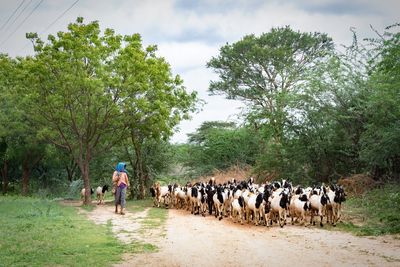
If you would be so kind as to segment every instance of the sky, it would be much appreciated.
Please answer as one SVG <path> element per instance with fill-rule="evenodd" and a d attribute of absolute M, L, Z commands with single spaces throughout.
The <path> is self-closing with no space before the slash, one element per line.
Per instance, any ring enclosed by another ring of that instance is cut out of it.
<path fill-rule="evenodd" d="M 5 53 L 13 57 L 33 54 L 32 44 L 24 37 L 26 32 L 37 32 L 42 39 L 46 39 L 48 34 L 53 34 L 59 31 L 66 31 L 68 24 L 75 21 L 77 17 L 83 17 L 86 23 L 97 20 L 102 28 L 111 28 L 121 35 L 139 33 L 145 45 L 158 45 L 158 55 L 163 57 L 170 63 L 173 74 L 181 76 L 188 91 L 197 91 L 199 96 L 205 103 L 200 112 L 193 114 L 191 120 L 181 122 L 171 140 L 175 143 L 184 143 L 187 139 L 187 134 L 195 132 L 202 122 L 216 120 L 241 122 L 238 116 L 245 105 L 240 102 L 226 99 L 222 96 L 209 96 L 208 91 L 209 82 L 219 78 L 205 64 L 214 56 L 218 56 L 219 49 L 227 43 L 231 44 L 250 34 L 258 35 L 269 32 L 271 28 L 288 25 L 294 30 L 305 32 L 323 32 L 332 37 L 336 45 L 350 45 L 352 38 L 351 27 L 362 37 L 376 36 L 370 26 L 382 33 L 386 26 L 400 22 L 400 0 L 273 0 L 123 0 L 0 0 L 0 53 Z"/>

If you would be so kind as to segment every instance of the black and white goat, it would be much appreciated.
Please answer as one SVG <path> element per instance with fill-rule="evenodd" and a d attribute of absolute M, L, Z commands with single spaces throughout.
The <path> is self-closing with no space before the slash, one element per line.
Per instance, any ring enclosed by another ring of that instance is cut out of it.
<path fill-rule="evenodd" d="M 322 187 L 317 188 L 313 188 L 312 192 L 311 190 L 311 195 L 309 199 L 311 208 L 311 215 L 310 224 L 311 224 L 315 225 L 314 216 L 316 215 L 320 217 L 320 226 L 323 227 L 323 216 L 324 216 L 327 204 L 330 203 L 329 197 L 327 196 L 326 192 L 326 188 L 322 186 Z"/>
<path fill-rule="evenodd" d="M 332 185 L 328 188 L 328 190 L 326 194 L 328 196 L 329 200 L 326 207 L 327 223 L 331 223 L 335 227 L 337 222 L 340 218 L 341 214 L 341 205 L 346 199 L 346 195 L 342 186 Z"/>
<path fill-rule="evenodd" d="M 306 217 L 307 213 L 310 209 L 310 203 L 306 194 L 299 194 L 291 197 L 290 202 L 289 210 L 291 218 L 292 225 L 294 224 L 294 220 L 297 222 L 299 219 L 302 226 L 305 222 Z"/>
<path fill-rule="evenodd" d="M 98 205 L 100 204 L 104 204 L 105 192 L 107 192 L 109 188 L 108 185 L 103 185 L 103 187 L 99 186 L 97 187 L 96 192 L 97 203 Z"/>
<path fill-rule="evenodd" d="M 270 186 L 266 185 L 264 187 L 263 193 L 260 194 L 262 198 L 263 202 L 262 208 L 260 210 L 260 215 L 263 219 L 264 223 L 264 225 L 269 226 L 270 217 L 271 205 L 272 188 Z"/>
<path fill-rule="evenodd" d="M 279 222 L 280 227 L 282 227 L 286 224 L 287 210 L 289 206 L 289 194 L 290 194 L 289 190 L 285 188 L 285 189 L 280 188 L 273 192 L 271 199 L 271 208 L 270 215 L 271 219 L 276 217 Z"/>
<path fill-rule="evenodd" d="M 222 186 L 218 186 L 216 190 L 216 192 L 213 196 L 213 201 L 215 209 L 215 215 L 216 219 L 218 217 L 220 221 L 223 217 L 224 213 L 224 205 L 226 198 L 227 200 L 227 195 L 226 195 Z"/>
<path fill-rule="evenodd" d="M 196 184 L 196 185 L 192 187 L 191 194 L 191 205 L 192 205 L 191 209 L 191 213 L 195 215 L 201 213 L 203 217 L 204 215 L 205 217 L 206 205 L 206 194 L 204 186 L 199 184 Z"/>
<path fill-rule="evenodd" d="M 81 200 L 83 201 L 85 197 L 85 193 L 86 191 L 84 187 L 81 191 Z M 92 187 L 91 190 L 91 195 L 93 195 L 94 191 Z"/>
<path fill-rule="evenodd" d="M 247 203 L 246 208 L 246 219 L 248 224 L 250 221 L 251 216 L 252 216 L 252 220 L 256 226 L 259 224 L 260 213 L 260 209 L 262 202 L 262 196 L 261 194 L 255 195 L 257 194 L 250 193 Z M 260 195 L 261 197 L 261 198 L 259 197 Z"/>
<path fill-rule="evenodd" d="M 242 196 L 238 196 L 240 197 L 233 199 L 231 206 L 231 217 L 233 218 L 233 222 L 239 221 L 240 219 L 240 223 L 243 224 L 244 210 L 244 200 Z"/>
<path fill-rule="evenodd" d="M 214 185 L 213 186 L 211 182 L 206 186 L 206 198 L 208 209 L 209 215 L 211 215 L 213 211 L 214 207 L 215 209 L 214 204 L 213 197 L 216 192 Z"/>

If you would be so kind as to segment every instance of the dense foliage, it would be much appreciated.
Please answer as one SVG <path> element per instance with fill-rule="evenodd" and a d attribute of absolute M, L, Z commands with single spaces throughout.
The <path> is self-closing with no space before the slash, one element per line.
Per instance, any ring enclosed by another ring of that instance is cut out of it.
<path fill-rule="evenodd" d="M 91 172 L 98 174 L 99 166 L 103 177 L 97 177 L 96 181 L 106 180 L 103 173 L 108 172 L 108 184 L 112 173 L 112 169 L 118 161 L 130 162 L 130 177 L 140 185 L 139 196 L 143 199 L 151 165 L 146 158 L 146 149 L 157 150 L 157 145 L 149 146 L 148 143 L 160 144 L 171 136 L 174 128 L 181 120 L 186 119 L 195 107 L 196 93 L 188 93 L 179 76 L 173 76 L 169 64 L 161 57 L 157 56 L 157 46 L 149 46 L 144 48 L 139 34 L 123 36 L 117 34 L 111 29 L 101 30 L 97 21 L 86 24 L 79 17 L 76 22 L 69 24 L 67 32 L 58 32 L 56 36 L 50 34 L 47 42 L 41 41 L 34 32 L 26 35 L 34 45 L 35 54 L 31 57 L 11 59 L 6 56 L 1 57 L 2 70 L 0 75 L 6 78 L 1 80 L 2 102 L 7 102 L 0 118 L 7 128 L 0 133 L 2 144 L 3 184 L 8 187 L 8 168 L 12 159 L 22 162 L 22 175 L 23 193 L 27 194 L 29 176 L 34 168 L 48 166 L 50 159 L 45 158 L 55 149 L 59 152 L 53 157 L 58 160 L 55 167 L 64 166 L 69 182 L 78 174 L 82 179 L 86 191 L 85 202 L 90 202 Z M 42 175 L 51 174 L 43 170 Z M 121 151 L 113 155 L 109 152 Z M 133 152 L 135 159 L 130 159 Z"/>
<path fill-rule="evenodd" d="M 70 183 L 81 184 L 88 188 L 109 182 L 115 164 L 119 161 L 128 162 L 128 174 L 132 179 L 131 196 L 145 197 L 147 189 L 154 180 L 183 180 L 227 169 L 232 166 L 252 166 L 254 174 L 261 178 L 287 178 L 301 183 L 326 182 L 357 173 L 370 173 L 375 179 L 386 178 L 400 180 L 400 36 L 398 24 L 386 28 L 384 33 L 374 32 L 376 38 L 360 40 L 354 32 L 353 45 L 337 50 L 330 36 L 322 33 L 305 33 L 292 30 L 289 26 L 273 29 L 258 36 L 249 35 L 234 43 L 222 46 L 218 55 L 210 59 L 207 66 L 216 72 L 218 78 L 210 83 L 209 92 L 242 101 L 246 104 L 241 124 L 214 121 L 204 122 L 195 132 L 190 134 L 186 144 L 172 145 L 168 140 L 177 124 L 195 110 L 196 94 L 187 92 L 180 77 L 172 75 L 169 64 L 157 54 L 156 46 L 143 47 L 140 34 L 122 36 L 109 29 L 101 31 L 98 22 L 84 23 L 81 17 L 75 22 L 70 24 L 67 31 L 49 36 L 47 42 L 41 40 L 33 33 L 27 35 L 34 43 L 35 53 L 32 57 L 16 58 L 0 55 L 0 158 L 3 192 L 54 194 L 67 193 Z"/>
<path fill-rule="evenodd" d="M 209 174 L 216 170 L 224 170 L 234 165 L 241 166 L 254 165 L 260 149 L 259 140 L 252 129 L 246 128 L 237 128 L 234 123 L 216 122 L 204 122 L 201 126 L 195 133 L 189 135 L 189 143 L 185 150 L 180 153 L 185 153 L 186 157 L 182 158 L 184 165 L 190 172 L 190 176 L 195 177 L 200 175 Z"/>
<path fill-rule="evenodd" d="M 207 63 L 219 76 L 218 80 L 210 82 L 210 93 L 224 95 L 230 99 L 238 99 L 246 102 L 248 107 L 244 123 L 252 127 L 261 146 L 261 151 L 257 157 L 254 171 L 260 175 L 287 178 L 300 182 L 311 181 L 331 181 L 343 176 L 361 172 L 369 172 L 376 178 L 386 177 L 399 179 L 400 175 L 399 103 L 399 41 L 398 24 L 390 27 L 377 39 L 370 39 L 359 42 L 355 34 L 353 44 L 343 52 L 335 51 L 331 39 L 324 34 L 295 32 L 288 27 L 274 29 L 257 37 L 250 35 L 235 43 L 226 45 L 221 48 L 219 56 L 213 58 Z"/>

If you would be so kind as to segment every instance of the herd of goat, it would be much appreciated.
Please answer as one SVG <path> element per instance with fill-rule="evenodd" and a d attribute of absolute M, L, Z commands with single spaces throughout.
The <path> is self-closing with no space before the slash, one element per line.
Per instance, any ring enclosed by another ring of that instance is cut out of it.
<path fill-rule="evenodd" d="M 172 207 L 190 210 L 192 214 L 200 214 L 204 216 L 213 214 L 221 220 L 224 216 L 232 218 L 234 222 L 247 223 L 251 221 L 256 225 L 262 224 L 268 226 L 272 226 L 274 222 L 279 224 L 282 228 L 286 223 L 287 217 L 290 216 L 292 224 L 297 223 L 302 225 L 306 225 L 306 217 L 310 216 L 310 224 L 315 225 L 314 217 L 320 217 L 320 226 L 323 227 L 323 218 L 326 217 L 326 221 L 334 226 L 341 217 L 341 205 L 346 199 L 346 195 L 342 186 L 335 185 L 325 186 L 324 185 L 304 188 L 299 186 L 294 187 L 290 182 L 284 180 L 263 184 L 255 184 L 253 178 L 248 179 L 250 180 L 238 182 L 234 179 L 224 184 L 216 184 L 215 179 L 211 179 L 208 183 L 199 182 L 192 185 L 189 183 L 185 186 L 174 185 L 162 186 L 156 182 L 150 189 L 152 195 L 154 199 L 154 205 L 158 207 L 162 204 L 166 207 Z"/>

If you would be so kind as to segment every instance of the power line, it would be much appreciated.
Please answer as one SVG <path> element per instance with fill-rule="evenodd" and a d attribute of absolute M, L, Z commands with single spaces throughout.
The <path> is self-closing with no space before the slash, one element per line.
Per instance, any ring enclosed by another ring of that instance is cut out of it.
<path fill-rule="evenodd" d="M 48 30 L 62 17 L 71 9 L 81 0 L 76 0 L 73 4 L 60 15 L 48 26 L 39 34 L 42 34 L 46 32 Z"/>
<path fill-rule="evenodd" d="M 15 14 L 22 5 L 26 0 L 23 0 L 19 5 L 13 12 L 4 24 L 1 26 L 0 31 L 1 31 L 10 20 Z"/>
<path fill-rule="evenodd" d="M 6 33 L 18 19 L 30 4 L 33 1 L 31 0 L 23 7 L 23 8 L 19 13 L 9 25 L 7 29 L 5 31 Z"/>
<path fill-rule="evenodd" d="M 0 46 L 10 39 L 10 38 L 23 24 L 33 13 L 41 4 L 44 0 L 40 0 L 40 1 L 31 11 L 25 18 L 14 30 L 7 38 L 7 39 L 3 41 L 0 45 Z"/>
<path fill-rule="evenodd" d="M 81 0 L 77 0 L 63 12 L 51 23 L 43 30 L 39 33 L 40 35 L 46 32 L 47 31 L 60 19 L 71 9 Z M 29 43 L 28 43 L 23 47 L 17 52 L 19 53 L 29 45 Z"/>

